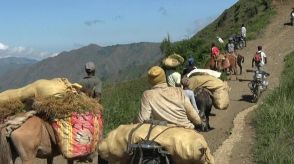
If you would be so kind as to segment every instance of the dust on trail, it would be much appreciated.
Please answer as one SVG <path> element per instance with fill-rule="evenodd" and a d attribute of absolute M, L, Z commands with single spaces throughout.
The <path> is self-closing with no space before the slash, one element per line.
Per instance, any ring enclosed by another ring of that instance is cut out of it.
<path fill-rule="evenodd" d="M 261 37 L 255 40 L 248 42 L 247 47 L 240 51 L 239 53 L 245 56 L 246 60 L 244 64 L 244 70 L 251 69 L 251 60 L 256 50 L 258 45 L 262 45 L 265 52 L 268 58 L 268 64 L 266 69 L 271 75 L 268 80 L 270 85 L 268 90 L 271 90 L 278 86 L 280 78 L 284 65 L 284 57 L 294 50 L 294 28 L 284 24 L 289 22 L 290 17 L 289 17 L 291 9 L 294 4 L 294 0 L 288 0 L 286 1 L 280 0 L 278 1 L 273 1 L 277 14 L 270 23 Z M 237 82 L 230 82 L 232 88 L 231 95 L 231 109 L 227 109 L 230 111 L 236 110 L 241 111 L 237 115 L 233 122 L 232 127 L 225 124 L 219 126 L 232 128 L 230 136 L 220 144 L 217 150 L 213 144 L 217 141 L 210 141 L 212 137 L 218 141 L 217 135 L 222 136 L 226 134 L 220 134 L 220 133 L 208 138 L 208 142 L 214 152 L 216 163 L 220 163 L 224 164 L 229 163 L 235 163 L 230 159 L 234 158 L 234 162 L 239 161 L 238 163 L 244 163 L 244 157 L 239 156 L 241 154 L 248 157 L 252 155 L 248 149 L 251 150 L 251 144 L 243 145 L 249 142 L 240 142 L 246 140 L 254 140 L 251 138 L 244 137 L 244 135 L 251 132 L 246 131 L 245 125 L 246 115 L 254 110 L 258 106 L 256 105 L 248 108 L 244 108 L 245 104 L 237 99 L 241 100 L 248 92 L 244 92 L 244 87 L 248 89 L 247 82 L 241 82 L 236 85 Z M 252 79 L 252 74 L 246 73 L 240 77 L 246 80 Z M 222 124 L 222 122 L 217 121 L 213 124 Z M 268 91 L 263 94 L 267 95 Z M 223 113 L 217 112 L 221 115 Z M 231 119 L 228 116 L 227 119 Z"/>

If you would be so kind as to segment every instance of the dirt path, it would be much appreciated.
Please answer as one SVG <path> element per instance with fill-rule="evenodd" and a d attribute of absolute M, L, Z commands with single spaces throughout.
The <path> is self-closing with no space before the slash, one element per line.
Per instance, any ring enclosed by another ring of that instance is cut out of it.
<path fill-rule="evenodd" d="M 216 157 L 217 163 L 252 163 L 251 153 L 250 149 L 254 140 L 254 130 L 250 125 L 250 121 L 252 117 L 245 119 L 247 114 L 254 110 L 248 107 L 255 105 L 248 102 L 248 99 L 251 94 L 247 85 L 249 80 L 251 79 L 253 74 L 245 72 L 240 78 L 244 81 L 232 81 L 229 83 L 232 89 L 230 94 L 231 102 L 229 109 L 225 111 L 214 110 L 213 112 L 217 115 L 212 119 L 211 124 L 215 129 L 207 133 L 203 133 Z M 284 56 L 294 50 L 294 27 L 283 24 L 289 22 L 289 15 L 292 6 L 288 4 L 294 4 L 293 0 L 289 1 L 274 1 L 277 10 L 277 14 L 273 19 L 270 25 L 266 29 L 262 37 L 256 40 L 248 42 L 247 47 L 240 51 L 240 54 L 245 56 L 244 70 L 251 69 L 251 60 L 257 48 L 257 45 L 262 45 L 264 50 L 268 57 L 268 64 L 265 70 L 271 73 L 269 80 L 269 91 L 279 85 L 279 80 L 281 72 L 283 68 L 283 62 Z M 233 124 L 233 121 L 239 112 L 241 112 L 236 119 Z M 235 126 L 232 132 L 233 126 Z M 229 137 L 231 133 L 233 134 Z"/>

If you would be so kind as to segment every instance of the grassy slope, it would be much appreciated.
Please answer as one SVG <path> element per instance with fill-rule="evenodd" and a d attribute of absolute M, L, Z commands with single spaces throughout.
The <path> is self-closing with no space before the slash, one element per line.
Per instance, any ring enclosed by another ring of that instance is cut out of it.
<path fill-rule="evenodd" d="M 116 128 L 118 125 L 132 122 L 138 112 L 140 108 L 140 99 L 142 95 L 143 91 L 147 90 L 150 87 L 148 83 L 147 78 L 139 78 L 139 79 L 114 85 L 109 85 L 104 87 L 102 91 L 103 95 L 102 103 L 104 107 L 105 108 L 103 113 L 104 117 L 105 133 L 107 133 L 112 129 Z"/>
<path fill-rule="evenodd" d="M 191 55 L 196 59 L 198 66 L 201 66 L 206 59 L 209 53 L 209 44 L 214 40 L 216 35 L 218 35 L 224 38 L 228 38 L 231 34 L 239 32 L 241 24 L 246 23 L 248 30 L 248 35 L 253 38 L 254 35 L 259 35 L 268 22 L 273 11 L 269 9 L 266 10 L 265 4 L 266 0 L 241 0 L 225 12 L 225 19 L 223 14 L 213 22 L 190 39 L 176 42 L 171 45 L 172 50 L 182 55 L 186 58 Z M 109 85 L 103 88 L 103 101 L 102 101 L 104 108 L 105 128 L 106 134 L 110 130 L 118 126 L 118 125 L 131 122 L 140 108 L 140 99 L 143 91 L 149 88 L 146 78 L 136 80 L 113 85 Z M 251 10 L 258 11 L 251 16 L 245 14 Z M 222 25 L 218 25 L 221 19 Z M 234 20 L 238 18 L 238 21 Z"/>
<path fill-rule="evenodd" d="M 199 67 L 203 66 L 204 62 L 210 55 L 210 47 L 212 41 L 217 43 L 217 36 L 221 37 L 225 41 L 227 41 L 229 37 L 235 34 L 240 34 L 240 29 L 242 24 L 245 24 L 247 31 L 247 40 L 254 39 L 261 35 L 265 26 L 269 23 L 270 19 L 275 12 L 271 8 L 271 0 L 239 0 L 238 2 L 228 9 L 223 12 L 218 18 L 206 27 L 200 31 L 190 39 L 179 41 L 174 43 L 169 52 L 175 52 L 181 54 L 185 59 L 189 56 L 193 56 L 196 60 Z M 223 50 L 224 50 L 225 45 L 217 45 Z"/>
<path fill-rule="evenodd" d="M 294 86 L 294 52 L 293 52 L 287 56 L 284 70 L 281 82 L 280 87 L 275 89 L 267 98 L 262 106 L 257 110 L 256 115 L 255 121 L 256 133 L 256 142 L 254 156 L 257 163 L 271 163 L 275 164 L 284 163 L 294 163 L 294 143 L 293 139 L 294 133 L 294 94 L 293 90 Z"/>

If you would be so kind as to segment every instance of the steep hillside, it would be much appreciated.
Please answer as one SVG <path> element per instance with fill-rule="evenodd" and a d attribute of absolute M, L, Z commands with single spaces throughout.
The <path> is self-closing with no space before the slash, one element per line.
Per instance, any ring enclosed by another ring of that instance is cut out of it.
<path fill-rule="evenodd" d="M 114 82 L 134 79 L 141 76 L 148 68 L 150 66 L 158 61 L 162 57 L 158 43 L 132 43 L 134 44 L 118 45 L 105 47 L 101 47 L 95 44 L 91 44 L 85 47 L 67 52 L 61 52 L 58 56 L 45 59 L 39 62 L 4 75 L 0 79 L 0 86 L 2 86 L 2 90 L 5 89 L 19 87 L 23 85 L 42 78 L 50 79 L 56 77 L 67 77 L 72 81 L 76 81 L 84 76 L 84 65 L 87 61 L 91 61 L 95 62 L 97 69 L 96 71 L 98 76 L 104 81 L 109 82 Z"/>
<path fill-rule="evenodd" d="M 7 72 L 7 71 L 11 71 L 27 65 L 29 65 L 37 62 L 37 60 L 30 59 L 26 58 L 8 57 L 6 58 L 0 58 L 0 76 Z"/>
<path fill-rule="evenodd" d="M 250 39 L 254 39 L 258 36 L 263 32 L 262 30 L 266 25 L 270 23 L 269 17 L 272 17 L 273 12 L 271 3 L 272 4 L 271 0 L 239 0 L 237 3 L 228 9 L 227 9 L 214 21 L 205 28 L 192 37 L 195 38 L 201 38 L 207 40 L 215 40 L 217 35 L 227 40 L 232 34 L 240 34 L 240 29 L 242 24 L 245 24 L 247 31 L 247 37 L 250 41 Z"/>
<path fill-rule="evenodd" d="M 247 40 L 255 39 L 256 38 L 262 36 L 264 28 L 269 24 L 271 18 L 275 13 L 272 6 L 272 2 L 269 0 L 239 0 L 238 2 L 228 9 L 227 9 L 216 19 L 210 24 L 189 39 L 178 41 L 173 43 L 167 38 L 162 42 L 161 47 L 166 53 L 167 55 L 174 52 L 181 54 L 185 59 L 189 56 L 193 56 L 196 60 L 198 66 L 202 66 L 205 61 L 210 55 L 210 46 L 212 42 L 216 42 L 223 51 L 225 45 L 220 45 L 217 40 L 217 36 L 221 37 L 226 42 L 231 35 L 240 34 L 240 28 L 243 23 L 247 29 Z"/>

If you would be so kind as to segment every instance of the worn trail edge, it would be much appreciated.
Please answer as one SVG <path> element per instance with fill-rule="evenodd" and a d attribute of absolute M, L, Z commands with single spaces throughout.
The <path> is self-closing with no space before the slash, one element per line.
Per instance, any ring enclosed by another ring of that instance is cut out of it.
<path fill-rule="evenodd" d="M 248 114 L 249 113 L 255 109 L 256 109 L 258 105 L 255 105 L 251 107 L 244 110 L 238 114 L 235 118 L 233 122 L 234 126 L 231 132 L 231 134 L 229 138 L 224 141 L 222 145 L 218 148 L 214 154 L 215 160 L 216 163 L 229 164 L 231 153 L 232 155 L 232 150 L 235 144 L 239 142 L 241 142 L 240 141 L 242 137 L 245 125 L 245 119 Z"/>

